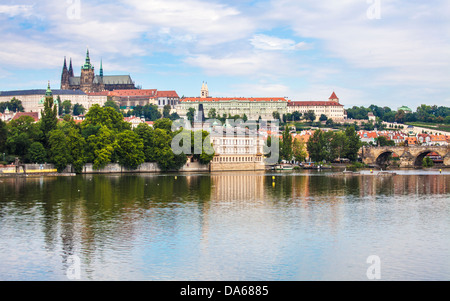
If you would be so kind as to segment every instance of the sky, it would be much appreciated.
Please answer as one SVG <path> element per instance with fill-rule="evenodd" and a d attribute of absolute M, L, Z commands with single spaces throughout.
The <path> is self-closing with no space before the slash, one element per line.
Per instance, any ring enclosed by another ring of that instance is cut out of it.
<path fill-rule="evenodd" d="M 293 101 L 325 101 L 335 91 L 344 107 L 379 105 L 394 109 L 406 105 L 414 110 L 422 104 L 450 107 L 450 0 L 425 1 L 375 0 L 308 1 L 296 0 L 257 1 L 247 0 L 133 0 L 111 1 L 101 0 L 15 1 L 1 0 L 0 8 L 0 91 L 28 89 L 45 89 L 49 80 L 53 89 L 59 88 L 64 57 L 73 61 L 75 75 L 79 76 L 88 47 L 97 74 L 102 60 L 105 75 L 130 75 L 136 84 L 144 89 L 175 90 L 179 96 L 198 97 L 203 81 L 208 83 L 210 97 L 286 97 Z"/>

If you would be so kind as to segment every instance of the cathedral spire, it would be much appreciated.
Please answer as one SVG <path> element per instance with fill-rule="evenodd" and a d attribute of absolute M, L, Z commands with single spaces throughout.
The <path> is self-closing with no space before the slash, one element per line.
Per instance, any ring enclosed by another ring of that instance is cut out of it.
<path fill-rule="evenodd" d="M 82 65 L 82 69 L 86 70 L 90 70 L 94 68 L 93 67 L 90 62 L 89 51 L 89 49 L 87 49 L 85 63 L 83 67 Z"/>
<path fill-rule="evenodd" d="M 102 60 L 101 58 L 100 71 L 100 76 L 103 77 L 103 69 L 102 64 Z"/>
<path fill-rule="evenodd" d="M 72 77 L 74 76 L 72 64 L 72 58 L 70 58 L 69 72 L 69 76 Z"/>
<path fill-rule="evenodd" d="M 67 70 L 66 57 L 64 57 L 64 60 L 63 71 Z"/>

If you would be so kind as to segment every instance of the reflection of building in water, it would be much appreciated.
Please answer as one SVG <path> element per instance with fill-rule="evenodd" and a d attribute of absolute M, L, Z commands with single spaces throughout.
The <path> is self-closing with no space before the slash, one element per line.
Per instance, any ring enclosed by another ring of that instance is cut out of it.
<path fill-rule="evenodd" d="M 212 190 L 212 199 L 223 201 L 233 201 L 240 200 L 244 201 L 253 200 L 264 200 L 264 180 L 265 178 L 264 173 L 256 174 L 238 173 L 240 174 L 215 174 L 211 175 L 213 187 Z"/>
<path fill-rule="evenodd" d="M 211 135 L 211 141 L 214 147 L 215 152 L 215 156 L 211 162 L 211 171 L 225 171 L 248 170 L 264 170 L 265 168 L 263 152 L 264 140 L 257 132 L 254 133 L 250 130 L 237 127 L 222 129 L 222 127 L 218 130 L 216 129 Z"/>

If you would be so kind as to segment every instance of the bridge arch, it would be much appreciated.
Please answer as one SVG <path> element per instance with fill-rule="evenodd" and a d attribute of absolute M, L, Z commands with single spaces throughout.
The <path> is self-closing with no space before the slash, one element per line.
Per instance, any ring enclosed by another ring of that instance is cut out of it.
<path fill-rule="evenodd" d="M 396 158 L 400 159 L 400 154 L 399 154 L 393 150 L 389 149 L 386 149 L 377 156 L 375 162 L 376 165 L 383 168 L 387 168 L 390 164 L 391 166 L 391 160 L 393 157 Z"/>
<path fill-rule="evenodd" d="M 414 167 L 422 167 L 422 164 L 425 157 L 431 153 L 436 153 L 442 158 L 444 158 L 445 154 L 442 154 L 435 150 L 424 150 L 417 154 L 414 159 Z"/>

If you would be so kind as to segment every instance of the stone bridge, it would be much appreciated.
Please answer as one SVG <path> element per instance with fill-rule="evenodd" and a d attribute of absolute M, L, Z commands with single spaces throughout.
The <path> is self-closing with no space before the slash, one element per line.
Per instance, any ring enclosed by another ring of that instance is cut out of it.
<path fill-rule="evenodd" d="M 361 156 L 364 163 L 370 166 L 386 167 L 386 166 L 391 155 L 396 154 L 399 158 L 399 167 L 421 167 L 424 157 L 428 155 L 429 153 L 434 152 L 442 157 L 444 166 L 450 167 L 450 146 L 386 146 L 384 147 L 363 147 L 361 151 Z"/>

